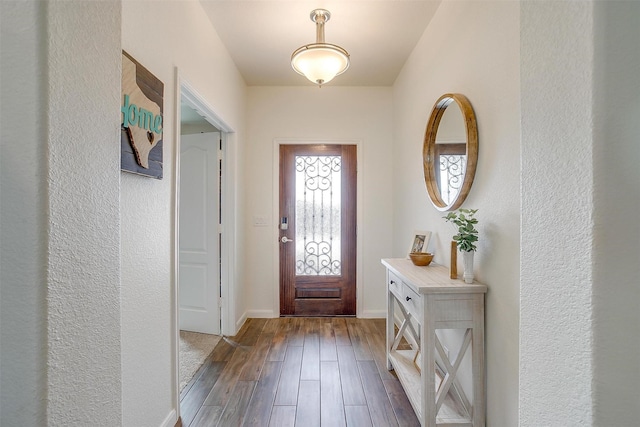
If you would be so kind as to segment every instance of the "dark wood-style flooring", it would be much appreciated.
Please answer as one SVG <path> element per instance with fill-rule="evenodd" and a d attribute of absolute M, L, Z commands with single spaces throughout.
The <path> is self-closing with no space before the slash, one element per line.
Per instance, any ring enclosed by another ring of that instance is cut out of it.
<path fill-rule="evenodd" d="M 418 421 L 397 377 L 386 369 L 385 348 L 385 319 L 327 318 L 279 318 L 275 319 L 249 319 L 235 337 L 221 340 L 204 364 L 181 393 L 181 421 L 176 425 L 185 427 L 210 426 L 306 426 L 420 426 Z"/>

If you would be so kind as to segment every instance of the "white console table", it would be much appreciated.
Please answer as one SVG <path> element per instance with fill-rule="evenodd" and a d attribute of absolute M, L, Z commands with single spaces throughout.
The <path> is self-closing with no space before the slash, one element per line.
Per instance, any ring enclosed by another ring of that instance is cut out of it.
<path fill-rule="evenodd" d="M 387 331 L 386 335 L 387 369 L 394 369 L 422 426 L 464 426 L 481 427 L 485 425 L 485 370 L 484 347 L 484 295 L 488 288 L 480 283 L 466 284 L 462 280 L 450 279 L 448 268 L 432 264 L 425 267 L 414 266 L 409 259 L 383 259 L 382 263 L 387 269 Z M 460 329 L 465 331 L 460 350 L 448 353 L 436 334 L 436 329 Z M 457 375 L 463 356 L 471 347 L 472 397 L 468 398 Z M 403 337 L 408 342 L 410 349 L 400 349 L 399 345 Z M 397 335 L 394 326 L 396 317 L 401 321 Z M 398 302 L 399 313 L 395 312 L 394 300 Z"/>

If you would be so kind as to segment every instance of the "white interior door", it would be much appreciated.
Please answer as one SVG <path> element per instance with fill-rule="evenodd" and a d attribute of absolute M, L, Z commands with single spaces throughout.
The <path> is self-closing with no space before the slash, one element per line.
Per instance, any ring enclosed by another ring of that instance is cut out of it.
<path fill-rule="evenodd" d="M 214 132 L 181 136 L 179 207 L 179 325 L 182 330 L 213 334 L 220 334 L 220 308 L 218 303 L 220 295 L 220 245 L 219 234 L 220 212 L 220 163 L 219 159 L 220 133 Z"/>

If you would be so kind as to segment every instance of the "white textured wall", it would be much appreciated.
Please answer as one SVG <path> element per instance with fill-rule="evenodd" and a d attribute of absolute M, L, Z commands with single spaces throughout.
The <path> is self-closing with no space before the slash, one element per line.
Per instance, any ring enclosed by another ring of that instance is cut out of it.
<path fill-rule="evenodd" d="M 594 425 L 629 426 L 638 424 L 640 410 L 637 387 L 640 382 L 640 343 L 636 338 L 640 336 L 640 311 L 637 306 L 640 299 L 640 224 L 635 217 L 640 210 L 640 116 L 640 50 L 637 42 L 640 38 L 640 26 L 636 25 L 640 13 L 640 2 L 628 1 L 624 2 L 596 2 L 594 9 L 594 177 L 594 291 L 594 382 L 595 404 Z"/>
<path fill-rule="evenodd" d="M 365 90 L 360 101 L 348 87 L 315 112 L 316 88 L 276 90 L 252 87 L 249 114 L 252 120 L 249 149 L 242 146 L 242 135 L 231 136 L 251 171 L 233 177 L 249 194 L 233 194 L 241 216 L 237 237 L 254 233 L 250 217 L 266 203 L 272 213 L 272 138 L 277 137 L 325 137 L 322 127 L 287 119 L 304 115 L 285 104 L 292 102 L 324 116 L 338 107 L 334 137 L 364 141 L 365 206 L 381 210 L 365 220 L 365 286 L 374 285 L 364 304 L 373 310 L 384 307 L 378 284 L 378 258 L 386 255 L 393 234 L 393 255 L 404 255 L 412 228 L 433 229 L 437 260 L 447 263 L 446 244 L 452 232 L 429 205 L 418 161 L 425 124 L 434 100 L 446 91 L 466 93 L 477 111 L 480 134 L 480 159 L 476 181 L 465 207 L 480 207 L 481 239 L 476 274 L 490 287 L 487 302 L 488 425 L 518 425 L 518 309 L 521 313 L 520 425 L 633 425 L 639 416 L 635 389 L 640 378 L 638 336 L 638 225 L 629 218 L 638 211 L 638 76 L 637 26 L 638 2 L 529 3 L 508 3 L 445 1 L 393 88 L 393 130 L 386 129 L 391 104 L 384 89 Z M 0 425 L 160 425 L 173 411 L 171 288 L 172 234 L 174 63 L 188 72 L 186 76 L 227 122 L 241 131 L 244 123 L 244 85 L 196 2 L 142 2 L 127 0 L 122 7 L 123 47 L 165 82 L 165 180 L 156 182 L 119 173 L 120 6 L 118 2 L 49 2 L 1 2 L 0 150 Z M 238 288 L 237 311 L 270 309 L 275 285 L 270 263 L 263 277 L 246 277 L 251 289 Z M 522 231 L 518 218 L 520 148 L 522 157 Z M 522 254 L 521 303 L 518 292 L 518 248 Z M 150 36 L 153 27 L 182 29 Z M 517 79 L 520 36 L 522 83 Z M 519 107 L 522 111 L 522 148 L 519 143 Z M 387 165 L 393 157 L 393 192 Z M 118 178 L 124 187 L 118 205 Z M 393 133 L 393 149 L 383 142 Z M 352 127 L 350 114 L 363 123 Z M 143 215 L 148 222 L 138 223 L 134 216 Z M 256 116 L 264 112 L 275 124 Z M 393 199 L 394 207 L 376 200 Z"/>
<path fill-rule="evenodd" d="M 520 426 L 592 426 L 593 412 L 593 330 L 594 314 L 592 298 L 594 277 L 591 266 L 594 260 L 593 127 L 593 2 L 523 2 L 521 17 L 522 157 L 521 305 L 520 366 Z"/>
<path fill-rule="evenodd" d="M 168 2 L 124 0 L 122 11 L 122 48 L 130 54 L 164 83 L 164 160 L 164 179 L 158 180 L 122 173 L 120 208 L 122 216 L 122 328 L 123 424 L 132 427 L 157 426 L 164 422 L 170 424 L 177 400 L 175 395 L 176 385 L 172 364 L 176 344 L 173 340 L 174 319 L 172 315 L 174 300 L 173 266 L 174 258 L 173 242 L 174 229 L 175 132 L 176 80 L 176 68 L 218 115 L 237 132 L 229 138 L 234 150 L 241 146 L 244 123 L 245 86 L 242 79 L 207 18 L 198 1 L 174 1 Z M 242 276 L 238 275 L 236 291 L 242 293 Z M 235 203 L 237 195 L 231 194 L 229 203 Z M 246 300 L 241 299 L 242 311 L 246 310 Z"/>
<path fill-rule="evenodd" d="M 95 426 L 119 424 L 122 416 L 121 380 L 120 293 L 120 232 L 119 191 L 120 170 L 119 116 L 121 71 L 120 64 L 120 1 L 84 2 L 49 1 L 47 7 L 48 73 L 48 201 L 49 228 L 47 281 L 48 337 L 47 415 L 49 425 L 82 426 Z"/>
<path fill-rule="evenodd" d="M 46 281 L 46 192 L 44 188 L 46 181 L 46 125 L 45 66 L 44 45 L 46 41 L 44 28 L 45 16 L 37 1 L 21 2 L 1 1 L 0 6 L 0 254 L 0 426 L 34 426 L 45 425 L 46 415 Z"/>
<path fill-rule="evenodd" d="M 425 187 L 422 164 L 422 148 L 425 129 L 433 104 L 443 93 L 454 92 L 465 94 L 472 104 L 477 117 L 479 136 L 479 159 L 474 184 L 463 208 L 479 208 L 479 243 L 475 258 L 475 277 L 489 287 L 486 299 L 487 425 L 510 427 L 518 424 L 518 368 L 520 205 L 519 155 L 520 145 L 519 2 L 451 1 L 444 0 L 394 84 L 393 153 L 394 256 L 405 256 L 412 229 L 425 229 L 433 231 L 431 247 L 435 252 L 435 262 L 449 265 L 449 243 L 456 230 L 442 219 L 443 214 L 432 206 Z M 460 260 L 458 270 L 463 271 Z M 449 336 L 451 344 L 456 340 Z"/>
<path fill-rule="evenodd" d="M 386 309 L 384 274 L 380 259 L 391 255 L 391 159 L 393 155 L 390 142 L 391 138 L 392 104 L 390 88 L 347 88 L 328 85 L 320 89 L 314 86 L 304 87 L 249 87 L 248 140 L 245 156 L 246 166 L 246 213 L 241 226 L 246 229 L 245 257 L 252 260 L 252 267 L 246 271 L 249 287 L 250 315 L 280 316 L 276 303 L 279 287 L 275 264 L 278 260 L 277 245 L 277 219 L 274 215 L 274 208 L 278 170 L 274 168 L 274 139 L 285 139 L 343 141 L 361 142 L 360 147 L 362 154 L 358 170 L 362 183 L 362 205 L 359 218 L 359 230 L 362 244 L 358 249 L 362 262 L 361 276 L 359 280 L 364 292 L 360 315 L 382 317 Z M 253 227 L 253 215 L 269 216 L 271 227 Z"/>

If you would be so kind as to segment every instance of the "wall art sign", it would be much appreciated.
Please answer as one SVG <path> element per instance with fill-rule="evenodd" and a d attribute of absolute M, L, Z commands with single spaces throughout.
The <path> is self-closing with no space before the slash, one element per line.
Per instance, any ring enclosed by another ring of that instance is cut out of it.
<path fill-rule="evenodd" d="M 163 178 L 163 96 L 164 84 L 128 54 L 123 50 L 122 55 L 122 89 L 121 112 L 121 170 L 159 179 Z"/>

